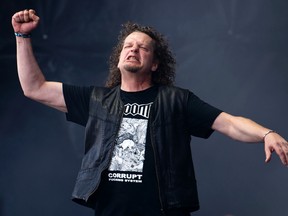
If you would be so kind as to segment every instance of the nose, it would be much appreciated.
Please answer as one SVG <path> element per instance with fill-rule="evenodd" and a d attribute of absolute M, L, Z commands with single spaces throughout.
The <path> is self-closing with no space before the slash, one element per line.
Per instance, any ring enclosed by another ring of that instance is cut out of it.
<path fill-rule="evenodd" d="M 139 50 L 139 46 L 136 44 L 134 44 L 131 48 L 131 50 L 129 51 L 134 52 L 138 52 Z"/>

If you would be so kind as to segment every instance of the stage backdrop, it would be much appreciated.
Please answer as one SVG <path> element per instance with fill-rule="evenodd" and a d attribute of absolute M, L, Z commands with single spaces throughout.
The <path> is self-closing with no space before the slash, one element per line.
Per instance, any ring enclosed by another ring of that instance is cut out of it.
<path fill-rule="evenodd" d="M 0 216 L 34 216 L 93 215 L 93 211 L 69 201 L 83 152 L 83 128 L 67 121 L 64 114 L 30 100 L 24 97 L 17 76 L 15 52 L 15 40 L 11 23 L 11 17 L 16 11 L 28 8 L 34 8 L 42 19 L 39 27 L 32 35 L 33 44 L 36 57 L 47 79 L 80 85 L 103 85 L 107 75 L 107 62 L 112 48 L 115 44 L 121 24 L 127 21 L 133 21 L 153 26 L 168 37 L 177 60 L 177 74 L 176 85 L 189 89 L 209 103 L 232 114 L 246 116 L 277 131 L 288 139 L 287 121 L 288 67 L 288 27 L 287 1 L 257 0 L 227 0 L 193 1 L 189 0 L 173 1 L 148 0 L 142 1 L 125 0 L 47 1 L 31 1 L 1 0 L 0 13 L 0 68 L 1 72 L 0 129 Z M 269 165 L 264 163 L 265 158 L 262 144 L 245 144 L 237 142 L 216 133 L 208 140 L 193 138 L 192 147 L 201 204 L 201 210 L 192 215 L 199 216 L 281 216 L 288 215 L 287 194 L 288 171 L 275 156 Z"/>

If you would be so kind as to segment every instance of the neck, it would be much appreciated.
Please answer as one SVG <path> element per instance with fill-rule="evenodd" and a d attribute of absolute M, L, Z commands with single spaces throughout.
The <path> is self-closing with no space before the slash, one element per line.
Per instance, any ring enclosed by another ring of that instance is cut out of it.
<path fill-rule="evenodd" d="M 125 91 L 130 92 L 142 91 L 146 89 L 147 89 L 152 86 L 151 80 L 138 80 L 132 79 L 126 80 L 128 79 L 122 79 L 121 82 L 121 89 Z"/>
<path fill-rule="evenodd" d="M 123 72 L 122 74 L 121 72 L 121 89 L 125 91 L 131 92 L 142 91 L 152 86 L 151 75 L 151 73 L 143 73 L 145 74 L 137 73 L 130 73 L 132 72 L 127 73 Z"/>
<path fill-rule="evenodd" d="M 147 89 L 153 85 L 150 83 L 129 83 L 125 82 L 123 83 L 122 81 L 121 85 L 121 89 L 124 91 L 131 92 L 143 91 L 143 90 Z"/>

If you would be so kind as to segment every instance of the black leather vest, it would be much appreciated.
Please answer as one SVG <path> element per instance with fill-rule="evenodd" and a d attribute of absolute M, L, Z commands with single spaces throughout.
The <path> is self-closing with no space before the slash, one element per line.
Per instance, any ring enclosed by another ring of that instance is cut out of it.
<path fill-rule="evenodd" d="M 155 160 L 156 172 L 158 184 L 160 202 L 163 209 L 185 208 L 194 211 L 199 209 L 197 189 L 190 146 L 191 137 L 187 115 L 189 111 L 187 106 L 189 91 L 175 87 L 159 86 L 159 91 L 151 109 L 150 122 L 150 131 Z M 79 203 L 93 208 L 95 204 L 91 200 L 92 195 L 97 189 L 99 185 L 102 171 L 108 167 L 111 159 L 113 150 L 122 118 L 123 110 L 123 104 L 120 97 L 120 86 L 111 89 L 103 88 L 95 88 L 91 94 L 89 117 L 86 127 L 85 142 L 85 153 L 72 196 L 73 200 Z"/>

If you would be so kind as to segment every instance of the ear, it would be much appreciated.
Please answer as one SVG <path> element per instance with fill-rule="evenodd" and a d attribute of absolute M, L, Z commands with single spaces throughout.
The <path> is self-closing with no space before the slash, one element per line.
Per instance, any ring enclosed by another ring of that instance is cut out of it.
<path fill-rule="evenodd" d="M 157 61 L 159 60 L 155 60 L 153 64 L 152 63 L 151 71 L 156 71 L 158 67 L 159 62 Z"/>

